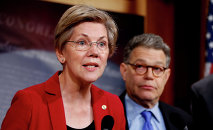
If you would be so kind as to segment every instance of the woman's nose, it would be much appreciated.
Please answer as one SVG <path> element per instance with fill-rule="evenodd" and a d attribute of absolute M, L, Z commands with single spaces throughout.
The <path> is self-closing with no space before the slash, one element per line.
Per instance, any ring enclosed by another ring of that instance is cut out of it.
<path fill-rule="evenodd" d="M 90 42 L 90 48 L 88 50 L 88 55 L 94 57 L 98 57 L 99 55 L 99 50 L 97 46 L 97 43 L 96 42 L 92 42 L 91 44 Z"/>

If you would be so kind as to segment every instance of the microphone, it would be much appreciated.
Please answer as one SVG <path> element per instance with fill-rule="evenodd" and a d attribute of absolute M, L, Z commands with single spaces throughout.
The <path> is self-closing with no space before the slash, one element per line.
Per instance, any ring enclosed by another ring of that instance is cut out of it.
<path fill-rule="evenodd" d="M 114 124 L 114 120 L 112 116 L 108 115 L 107 115 L 103 117 L 101 124 L 101 130 L 112 130 Z"/>

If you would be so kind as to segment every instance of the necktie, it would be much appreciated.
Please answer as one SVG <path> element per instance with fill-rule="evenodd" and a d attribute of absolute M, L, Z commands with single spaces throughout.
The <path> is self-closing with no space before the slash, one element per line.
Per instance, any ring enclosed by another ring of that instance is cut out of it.
<path fill-rule="evenodd" d="M 153 128 L 151 124 L 151 120 L 152 114 L 150 111 L 143 111 L 141 114 L 145 120 L 145 122 L 143 126 L 143 129 L 141 130 L 153 130 Z"/>

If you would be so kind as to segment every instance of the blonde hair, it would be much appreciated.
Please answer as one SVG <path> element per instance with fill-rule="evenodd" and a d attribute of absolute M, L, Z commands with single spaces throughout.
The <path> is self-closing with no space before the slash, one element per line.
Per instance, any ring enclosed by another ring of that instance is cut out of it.
<path fill-rule="evenodd" d="M 55 32 L 55 40 L 54 38 L 55 49 L 56 49 L 60 52 L 62 51 L 66 40 L 71 36 L 73 29 L 75 26 L 83 22 L 96 22 L 104 24 L 106 28 L 108 37 L 109 45 L 109 56 L 110 58 L 113 54 L 116 48 L 116 43 L 118 35 L 118 31 L 117 26 L 113 19 L 111 18 L 107 12 L 99 10 L 93 7 L 85 5 L 76 5 L 66 10 L 60 19 L 56 27 Z"/>

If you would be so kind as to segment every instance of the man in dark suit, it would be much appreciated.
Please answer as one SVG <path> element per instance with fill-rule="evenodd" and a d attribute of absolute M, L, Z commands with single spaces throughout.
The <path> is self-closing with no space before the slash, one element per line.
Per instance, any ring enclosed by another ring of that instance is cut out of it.
<path fill-rule="evenodd" d="M 182 110 L 159 101 L 160 97 L 169 78 L 171 69 L 169 68 L 170 60 L 170 48 L 164 42 L 160 36 L 152 34 L 143 34 L 134 37 L 129 41 L 124 50 L 124 57 L 123 62 L 120 66 L 120 70 L 122 77 L 125 82 L 126 91 L 120 96 L 124 106 L 127 123 L 126 129 L 135 130 L 186 130 L 190 129 L 192 119 L 190 115 Z"/>
<path fill-rule="evenodd" d="M 191 88 L 192 96 L 192 113 L 194 121 L 194 130 L 213 130 L 213 74 L 211 75 L 210 75 L 193 84 Z"/>

